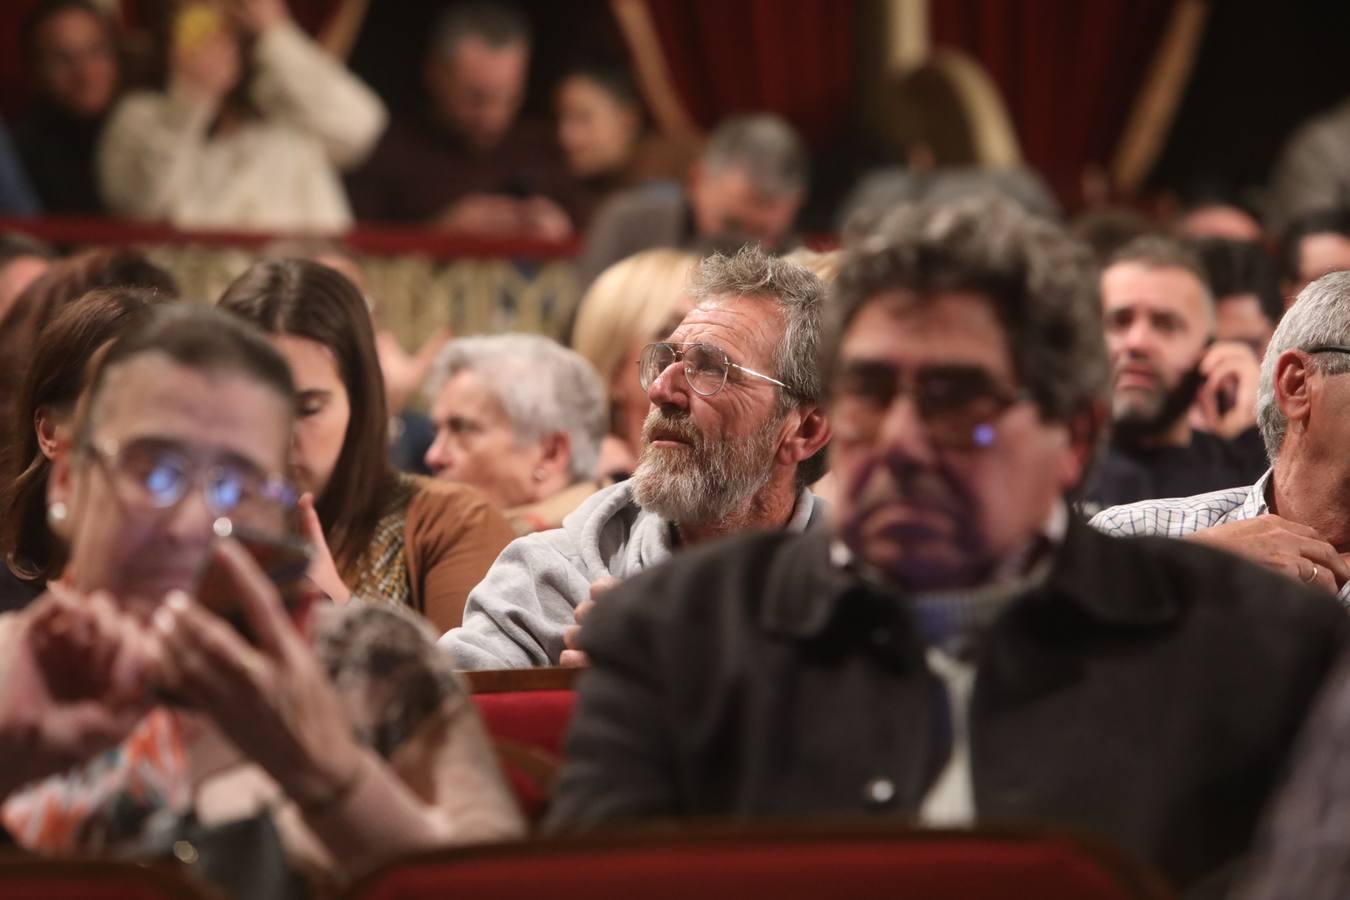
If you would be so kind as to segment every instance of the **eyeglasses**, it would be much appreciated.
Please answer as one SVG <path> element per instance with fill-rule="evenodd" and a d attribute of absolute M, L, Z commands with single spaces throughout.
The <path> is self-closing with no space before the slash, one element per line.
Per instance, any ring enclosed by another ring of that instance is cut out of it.
<path fill-rule="evenodd" d="M 1007 409 L 1030 396 L 1025 390 L 1011 390 L 999 385 L 987 371 L 975 366 L 932 366 L 906 371 L 885 363 L 858 362 L 845 365 L 834 385 L 834 404 L 831 417 L 837 434 L 847 440 L 871 440 L 879 434 L 885 414 L 899 396 L 911 396 L 933 444 L 941 448 L 969 450 L 992 446 L 996 437 L 996 421 Z"/>
<path fill-rule="evenodd" d="M 646 392 L 661 374 L 675 362 L 683 362 L 683 371 L 690 388 L 700 395 L 706 397 L 715 395 L 726 385 L 730 369 L 736 369 L 748 375 L 787 389 L 787 385 L 779 380 L 732 362 L 725 351 L 711 344 L 698 343 L 657 342 L 644 347 L 638 362 L 640 387 Z"/>
<path fill-rule="evenodd" d="M 121 446 L 115 442 L 86 443 L 83 448 L 106 474 L 115 494 L 126 507 L 139 512 L 166 512 L 178 506 L 194 486 L 199 488 L 210 513 L 215 517 L 228 516 L 251 525 L 285 521 L 296 505 L 297 493 L 284 480 L 268 476 L 246 461 L 226 458 L 203 462 L 175 442 L 152 438 L 140 438 Z"/>
<path fill-rule="evenodd" d="M 1331 345 L 1321 345 L 1304 350 L 1304 352 L 1311 354 L 1332 353 L 1337 353 L 1350 354 L 1350 347 Z"/>

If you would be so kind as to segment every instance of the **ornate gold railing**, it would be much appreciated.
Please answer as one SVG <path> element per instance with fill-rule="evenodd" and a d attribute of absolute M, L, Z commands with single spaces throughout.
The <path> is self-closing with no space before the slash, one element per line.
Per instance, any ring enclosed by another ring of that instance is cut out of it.
<path fill-rule="evenodd" d="M 340 239 L 359 256 L 367 279 L 367 291 L 374 300 L 380 327 L 390 329 L 409 350 L 440 326 L 448 325 L 458 334 L 522 331 L 561 336 L 580 297 L 573 260 L 578 246 L 573 242 L 554 243 L 531 240 L 486 239 L 401 228 L 358 228 Z M 227 284 L 256 259 L 264 246 L 281 235 L 233 232 L 182 232 L 163 226 L 114 221 L 47 217 L 35 219 L 0 219 L 0 231 L 17 230 L 67 249 L 109 245 L 135 245 L 177 277 L 186 298 L 213 303 Z"/>

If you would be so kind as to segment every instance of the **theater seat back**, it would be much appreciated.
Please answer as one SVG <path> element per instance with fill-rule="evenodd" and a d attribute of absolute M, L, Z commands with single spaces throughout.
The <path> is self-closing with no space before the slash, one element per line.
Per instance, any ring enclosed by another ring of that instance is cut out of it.
<path fill-rule="evenodd" d="M 16 855 L 0 859 L 0 897 L 27 900 L 219 900 L 220 895 L 185 873 L 166 865 L 146 866 L 130 863 L 97 860 L 45 859 Z"/>
<path fill-rule="evenodd" d="M 562 761 L 562 746 L 574 707 L 575 695 L 572 686 L 577 673 L 573 670 L 537 669 L 508 672 L 466 673 L 485 726 L 492 738 L 504 771 L 523 810 L 532 821 L 538 821 L 545 811 Z"/>
<path fill-rule="evenodd" d="M 352 900 L 426 900 L 443 897 L 472 897 L 476 900 L 592 900 L 609 897 L 642 900 L 712 900 L 771 897 L 775 900 L 814 900 L 818 898 L 945 900 L 1162 900 L 1173 896 L 1157 876 L 1106 848 L 1081 844 L 1058 836 L 1017 833 L 883 831 L 867 828 L 777 833 L 747 830 L 640 836 L 620 832 L 448 852 L 392 866 L 358 887 Z"/>

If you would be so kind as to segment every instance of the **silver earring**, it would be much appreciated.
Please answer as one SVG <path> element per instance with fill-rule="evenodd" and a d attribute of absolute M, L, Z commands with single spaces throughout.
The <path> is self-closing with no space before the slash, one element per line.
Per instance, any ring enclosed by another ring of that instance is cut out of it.
<path fill-rule="evenodd" d="M 541 481 L 545 479 L 546 473 L 542 468 L 536 468 L 533 473 L 533 477 L 535 481 Z"/>
<path fill-rule="evenodd" d="M 53 525 L 64 522 L 67 517 L 67 508 L 65 504 L 58 501 L 50 504 L 47 513 L 48 521 Z"/>

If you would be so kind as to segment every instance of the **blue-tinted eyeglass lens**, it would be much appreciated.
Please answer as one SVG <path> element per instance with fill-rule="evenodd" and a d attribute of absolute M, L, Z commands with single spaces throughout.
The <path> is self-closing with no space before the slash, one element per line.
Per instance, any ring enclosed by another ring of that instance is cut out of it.
<path fill-rule="evenodd" d="M 144 474 L 142 484 L 156 506 L 165 506 L 175 503 L 182 495 L 188 480 L 187 474 L 179 461 L 167 458 L 160 458 Z"/>
<path fill-rule="evenodd" d="M 226 470 L 218 470 L 211 473 L 207 481 L 207 494 L 212 510 L 217 513 L 228 513 L 239 505 L 245 493 L 243 479 L 240 474 Z"/>

